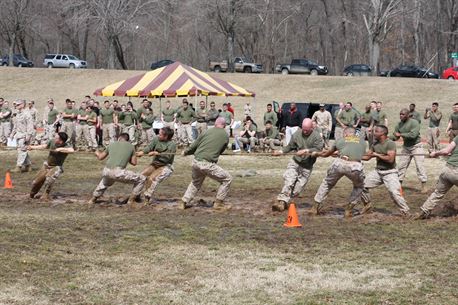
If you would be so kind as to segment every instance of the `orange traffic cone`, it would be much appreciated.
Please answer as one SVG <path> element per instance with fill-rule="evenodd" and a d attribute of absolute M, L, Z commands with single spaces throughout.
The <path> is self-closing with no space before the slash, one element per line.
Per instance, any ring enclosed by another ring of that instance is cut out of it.
<path fill-rule="evenodd" d="M 10 172 L 8 171 L 6 172 L 5 181 L 4 188 L 7 189 L 11 189 L 13 188 L 12 181 L 10 176 Z"/>
<path fill-rule="evenodd" d="M 296 210 L 295 204 L 292 201 L 289 206 L 287 219 L 284 225 L 284 227 L 302 227 L 302 226 L 299 222 L 298 216 Z"/>

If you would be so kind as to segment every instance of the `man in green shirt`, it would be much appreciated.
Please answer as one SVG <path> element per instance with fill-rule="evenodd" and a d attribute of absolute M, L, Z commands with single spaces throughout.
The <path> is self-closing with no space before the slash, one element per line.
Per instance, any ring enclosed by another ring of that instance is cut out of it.
<path fill-rule="evenodd" d="M 364 190 L 361 198 L 364 205 L 361 214 L 369 213 L 373 208 L 369 191 L 371 189 L 383 185 L 387 188 L 391 197 L 399 208 L 403 216 L 409 216 L 409 208 L 404 198 L 401 193 L 401 185 L 399 181 L 399 175 L 396 166 L 396 143 L 388 138 L 388 128 L 383 125 L 377 125 L 374 129 L 374 144 L 363 158 L 366 161 L 376 157 L 376 168 L 366 176 L 364 183 Z"/>
<path fill-rule="evenodd" d="M 137 158 L 135 152 L 135 148 L 129 141 L 129 135 L 126 133 L 121 133 L 119 137 L 118 141 L 112 143 L 103 151 L 96 151 L 95 154 L 99 161 L 108 158 L 108 159 L 102 172 L 102 179 L 94 191 L 92 197 L 88 203 L 92 205 L 96 203 L 99 198 L 103 195 L 106 190 L 116 182 L 129 183 L 135 184 L 128 200 L 128 206 L 131 208 L 135 207 L 135 200 L 141 193 L 146 181 L 146 177 L 137 173 L 126 169 L 129 162 L 132 166 L 137 166 Z"/>
<path fill-rule="evenodd" d="M 292 197 L 298 196 L 302 191 L 311 177 L 313 166 L 316 161 L 316 157 L 312 156 L 313 152 L 317 152 L 323 149 L 324 143 L 322 138 L 314 128 L 311 119 L 307 118 L 303 120 L 301 129 L 296 131 L 292 136 L 290 141 L 287 146 L 283 147 L 282 150 L 274 151 L 273 155 L 278 156 L 291 151 L 296 151 L 296 155 L 288 162 L 287 168 L 283 176 L 284 178 L 284 185 L 280 193 L 277 197 L 277 201 L 272 206 L 272 211 L 284 211 L 288 206 Z"/>
<path fill-rule="evenodd" d="M 178 124 L 178 140 L 179 146 L 187 146 L 194 142 L 192 131 L 192 127 L 191 125 L 195 120 L 196 116 L 194 110 L 190 107 L 187 99 L 183 99 L 182 106 L 179 110 L 177 110 L 176 116 L 176 120 Z"/>
<path fill-rule="evenodd" d="M 409 106 L 409 117 L 416 120 L 421 126 L 421 117 L 420 113 L 415 110 L 416 106 L 415 104 L 411 103 Z"/>
<path fill-rule="evenodd" d="M 115 114 L 115 110 L 111 107 L 110 103 L 107 99 L 104 103 L 104 108 L 100 110 L 100 118 L 101 126 L 102 130 L 103 142 L 105 146 L 109 145 L 109 143 L 113 143 L 116 139 L 116 131 L 115 126 L 117 123 L 117 118 Z"/>
<path fill-rule="evenodd" d="M 427 108 L 424 115 L 425 120 L 429 118 L 428 135 L 427 134 L 428 150 L 429 152 L 441 149 L 440 148 L 439 141 L 440 135 L 440 131 L 439 127 L 442 117 L 442 113 L 438 109 L 438 103 L 433 101 L 431 109 Z"/>
<path fill-rule="evenodd" d="M 205 101 L 200 101 L 199 106 L 199 108 L 195 111 L 196 119 L 196 127 L 198 137 L 200 135 L 207 130 L 207 128 L 208 112 L 206 108 Z"/>
<path fill-rule="evenodd" d="M 265 124 L 264 138 L 260 139 L 261 147 L 264 151 L 267 148 L 271 148 L 269 149 L 273 150 L 277 149 L 277 146 L 281 146 L 281 142 L 279 133 L 277 127 L 273 125 L 272 121 L 267 121 Z"/>
<path fill-rule="evenodd" d="M 372 143 L 372 134 L 373 134 L 372 130 L 374 121 L 373 120 L 373 116 L 371 112 L 371 107 L 370 105 L 366 105 L 365 110 L 365 112 L 361 114 L 359 123 L 360 127 L 360 138 L 368 141 L 371 146 Z"/>
<path fill-rule="evenodd" d="M 401 153 L 404 155 L 400 157 L 398 168 L 399 174 L 399 179 L 401 183 L 404 180 L 407 169 L 412 159 L 414 159 L 418 176 L 422 185 L 421 192 L 426 194 L 428 190 L 426 186 L 427 180 L 427 176 L 424 164 L 424 151 L 421 143 L 420 130 L 420 125 L 417 120 L 409 117 L 409 109 L 402 109 L 400 112 L 400 121 L 396 126 L 393 134 L 392 139 L 396 141 L 402 137 L 403 141 L 403 145 Z"/>
<path fill-rule="evenodd" d="M 449 142 L 451 143 L 456 136 L 458 136 L 458 103 L 455 103 L 453 106 L 453 111 L 449 118 L 448 124 L 445 132 L 449 135 Z"/>
<path fill-rule="evenodd" d="M 46 124 L 45 129 L 45 139 L 48 140 L 53 139 L 56 131 L 56 126 L 59 122 L 59 111 L 54 107 L 54 103 L 51 99 L 48 103 L 48 106 L 49 110 L 47 116 Z"/>
<path fill-rule="evenodd" d="M 208 116 L 207 123 L 207 128 L 213 128 L 215 124 L 216 119 L 219 117 L 219 112 L 216 108 L 215 102 L 211 101 L 213 102 L 210 102 L 210 108 L 208 111 L 207 118 Z"/>
<path fill-rule="evenodd" d="M 74 146 L 73 140 L 75 131 L 75 123 L 77 116 L 78 112 L 74 109 L 73 108 L 73 104 L 71 100 L 67 98 L 66 103 L 66 107 L 60 114 L 63 120 L 63 124 L 61 127 L 60 131 L 66 133 L 68 136 L 69 140 L 69 144 L 73 145 Z"/>
<path fill-rule="evenodd" d="M 226 120 L 220 116 L 215 123 L 215 127 L 208 130 L 197 138 L 188 149 L 183 152 L 183 155 L 194 155 L 194 159 L 192 163 L 192 181 L 189 185 L 179 205 L 179 209 L 186 209 L 200 189 L 204 181 L 207 176 L 220 183 L 216 196 L 216 200 L 213 206 L 216 209 L 225 209 L 224 202 L 232 182 L 232 176 L 225 170 L 216 164 L 219 157 L 227 147 L 229 141 L 229 137 L 225 131 Z"/>
<path fill-rule="evenodd" d="M 33 120 L 29 112 L 25 110 L 25 100 L 18 100 L 14 103 L 17 112 L 15 117 L 12 131 L 10 137 L 15 139 L 17 143 L 17 158 L 16 167 L 10 172 L 14 173 L 27 172 L 31 171 L 31 161 L 29 156 L 27 147 L 30 143 L 34 130 Z"/>
<path fill-rule="evenodd" d="M 3 101 L 1 106 L 0 109 L 0 145 L 7 145 L 7 140 L 10 136 L 12 127 L 11 120 L 12 115 L 12 111 L 9 107 L 9 102 L 7 101 Z"/>
<path fill-rule="evenodd" d="M 73 153 L 74 149 L 68 144 L 69 136 L 64 132 L 60 132 L 55 135 L 54 139 L 50 140 L 45 144 L 32 146 L 27 147 L 31 150 L 49 149 L 49 154 L 47 159 L 43 164 L 42 168 L 38 173 L 32 183 L 32 187 L 30 193 L 30 198 L 35 198 L 35 195 L 39 192 L 43 185 L 45 190 L 41 198 L 43 200 L 51 200 L 50 195 L 51 189 L 56 180 L 64 173 L 63 166 L 68 154 Z"/>
<path fill-rule="evenodd" d="M 96 116 L 95 112 L 93 112 L 90 106 L 86 106 L 85 109 L 80 109 L 77 116 L 78 123 L 76 127 L 76 142 L 79 147 L 83 146 L 81 142 L 83 137 L 87 144 L 87 148 L 93 150 L 97 149 L 97 142 L 95 136 L 96 136 L 95 132 Z"/>
<path fill-rule="evenodd" d="M 167 99 L 165 108 L 161 110 L 161 120 L 163 124 L 164 127 L 168 127 L 172 129 L 173 130 L 175 130 L 175 124 L 176 120 L 175 118 L 176 110 L 172 108 L 171 107 L 171 102 L 168 100 Z"/>
<path fill-rule="evenodd" d="M 267 112 L 264 113 L 263 122 L 265 126 L 266 124 L 266 122 L 269 121 L 271 122 L 273 126 L 276 126 L 278 121 L 278 117 L 276 112 L 273 111 L 272 104 L 269 103 L 267 106 Z"/>
<path fill-rule="evenodd" d="M 128 134 L 131 142 L 135 147 L 137 145 L 136 136 L 136 129 L 138 118 L 136 111 L 133 108 L 132 102 L 128 102 L 126 106 L 125 110 L 120 113 L 119 116 L 123 123 L 123 128 L 122 132 Z"/>
<path fill-rule="evenodd" d="M 383 104 L 379 101 L 380 102 L 376 102 L 376 107 L 375 111 L 372 112 L 373 117 L 374 125 L 384 125 L 388 127 L 388 120 L 387 115 L 382 109 Z"/>
<path fill-rule="evenodd" d="M 232 152 L 240 152 L 243 147 L 243 144 L 248 144 L 247 152 L 250 153 L 252 148 L 254 148 L 258 141 L 257 136 L 256 138 L 257 129 L 256 125 L 254 125 L 249 117 L 248 117 L 243 127 L 238 136 L 235 137 L 235 150 Z"/>
<path fill-rule="evenodd" d="M 232 113 L 228 110 L 228 106 L 227 103 L 224 103 L 223 106 L 223 110 L 219 113 L 219 117 L 223 117 L 225 120 L 226 124 L 225 129 L 229 137 L 231 133 L 231 126 L 233 125 L 234 121 L 234 117 Z"/>
<path fill-rule="evenodd" d="M 347 127 L 344 131 L 344 137 L 341 139 L 336 141 L 330 150 L 317 155 L 324 157 L 328 157 L 338 152 L 339 157 L 334 161 L 328 170 L 326 176 L 320 186 L 314 198 L 315 203 L 309 213 L 313 215 L 319 215 L 322 209 L 322 204 L 331 190 L 342 177 L 345 176 L 353 182 L 353 189 L 349 198 L 349 202 L 345 208 L 345 212 L 344 216 L 349 219 L 353 214 L 352 209 L 359 201 L 364 188 L 364 181 L 365 177 L 361 161 L 366 149 L 366 143 L 357 136 L 356 136 L 354 127 Z"/>
<path fill-rule="evenodd" d="M 146 200 L 146 204 L 151 204 L 152 202 L 153 196 L 159 184 L 171 176 L 174 170 L 173 166 L 174 158 L 176 151 L 176 144 L 172 140 L 175 131 L 168 127 L 164 127 L 160 129 L 158 136 L 153 139 L 146 148 L 141 151 L 137 152 L 137 158 L 146 155 L 154 157 L 151 163 L 142 173 L 147 179 L 144 195 Z"/>
<path fill-rule="evenodd" d="M 138 127 L 141 132 L 141 144 L 146 145 L 150 143 L 155 136 L 154 130 L 153 128 L 153 124 L 156 118 L 151 107 L 151 103 L 148 99 L 144 99 L 142 103 L 142 107 L 137 110 L 138 120 L 139 125 Z"/>
<path fill-rule="evenodd" d="M 337 109 L 334 113 L 334 118 L 336 119 L 336 123 L 335 127 L 334 136 L 335 142 L 343 137 L 343 129 L 341 125 L 337 120 L 337 119 L 344 110 L 345 106 L 345 104 L 341 102 L 340 104 L 339 102 L 339 109 Z"/>
<path fill-rule="evenodd" d="M 434 158 L 440 156 L 450 156 L 448 160 L 444 169 L 440 175 L 436 187 L 434 191 L 428 198 L 424 203 L 421 208 L 421 212 L 417 214 L 414 219 L 425 219 L 429 217 L 433 209 L 446 194 L 453 186 L 458 186 L 458 136 L 456 136 L 452 142 L 448 146 L 443 149 L 439 151 L 434 151 L 430 153 L 430 157 Z"/>

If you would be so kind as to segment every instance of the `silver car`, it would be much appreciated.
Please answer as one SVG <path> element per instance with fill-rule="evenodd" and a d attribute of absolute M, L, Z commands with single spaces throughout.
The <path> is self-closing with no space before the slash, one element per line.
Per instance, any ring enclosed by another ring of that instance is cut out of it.
<path fill-rule="evenodd" d="M 87 64 L 86 61 L 78 59 L 78 58 L 72 55 L 66 54 L 47 54 L 44 59 L 44 60 L 43 64 L 49 68 L 71 68 L 69 69 L 78 68 L 87 68 Z"/>

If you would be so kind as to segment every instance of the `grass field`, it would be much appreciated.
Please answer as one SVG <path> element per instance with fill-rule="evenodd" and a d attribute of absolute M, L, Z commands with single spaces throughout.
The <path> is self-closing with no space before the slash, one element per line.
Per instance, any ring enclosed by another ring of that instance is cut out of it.
<path fill-rule="evenodd" d="M 287 213 L 272 213 L 270 207 L 282 185 L 282 175 L 289 157 L 222 156 L 219 164 L 235 177 L 227 200 L 234 208 L 225 212 L 213 212 L 211 206 L 217 185 L 209 180 L 205 182 L 193 208 L 183 211 L 176 210 L 176 203 L 182 196 L 191 178 L 190 157 L 177 157 L 173 176 L 159 187 L 156 205 L 131 211 L 118 203 L 127 196 L 130 187 L 117 184 L 108 190 L 105 202 L 91 209 L 84 206 L 99 180 L 103 164 L 90 154 L 75 154 L 67 159 L 63 176 L 56 182 L 52 203 L 29 199 L 27 195 L 35 173 L 12 174 L 14 190 L 0 189 L 0 304 L 439 304 L 457 304 L 458 260 L 458 213 L 457 188 L 452 189 L 434 212 L 434 217 L 426 221 L 413 221 L 402 219 L 383 186 L 371 192 L 376 208 L 375 213 L 346 220 L 341 217 L 352 185 L 345 179 L 339 182 L 326 201 L 325 216 L 309 218 L 304 211 L 311 206 L 316 191 L 332 159 L 320 159 L 315 166 L 311 181 L 296 202 L 303 229 L 289 229 L 282 227 Z M 265 105 L 269 98 L 280 99 L 330 100 L 355 98 L 354 102 L 361 103 L 370 98 L 370 89 L 377 93 L 376 98 L 386 101 L 393 116 L 399 110 L 396 101 L 410 103 L 409 93 L 423 109 L 432 100 L 437 99 L 447 105 L 452 105 L 456 83 L 446 81 L 363 78 L 257 76 L 221 74 L 221 76 L 257 92 L 259 104 Z M 0 73 L 0 95 L 10 98 L 20 96 L 44 101 L 47 95 L 59 100 L 68 96 L 76 98 L 110 82 L 138 73 L 138 71 L 79 71 L 34 69 L 25 70 L 1 68 Z M 428 195 L 419 193 L 420 185 L 411 164 L 405 183 L 405 196 L 413 212 L 417 211 Z M 443 159 L 427 159 L 428 187 L 432 190 L 444 164 Z M 2 151 L 0 155 L 0 184 L 6 170 L 15 164 L 15 151 Z M 47 153 L 34 151 L 31 155 L 36 168 L 45 160 Z M 254 177 L 241 177 L 248 168 L 257 171 Z M 135 170 L 139 171 L 149 163 L 143 157 Z M 367 171 L 373 169 L 373 161 L 364 164 Z"/>

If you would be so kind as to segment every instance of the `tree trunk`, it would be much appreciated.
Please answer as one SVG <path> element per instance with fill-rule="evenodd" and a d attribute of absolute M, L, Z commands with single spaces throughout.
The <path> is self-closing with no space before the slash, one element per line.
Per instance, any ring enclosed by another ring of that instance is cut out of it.
<path fill-rule="evenodd" d="M 121 42 L 120 41 L 119 36 L 115 36 L 113 40 L 113 45 L 116 55 L 117 58 L 122 68 L 122 69 L 126 70 L 128 69 L 127 65 L 125 61 L 124 54 Z"/>
<path fill-rule="evenodd" d="M 107 69 L 114 69 L 115 67 L 115 53 L 114 46 L 115 42 L 114 41 L 114 37 L 110 36 L 109 36 L 108 40 L 107 53 Z"/>
<path fill-rule="evenodd" d="M 16 32 L 13 32 L 11 36 L 11 38 L 8 50 L 9 62 L 8 66 L 12 67 L 14 63 L 14 57 L 13 59 L 14 54 L 14 50 L 16 42 Z"/>
<path fill-rule="evenodd" d="M 370 63 L 374 70 L 374 75 L 378 75 L 379 69 L 380 46 L 380 44 L 377 40 L 372 37 L 369 37 L 369 49 Z"/>

